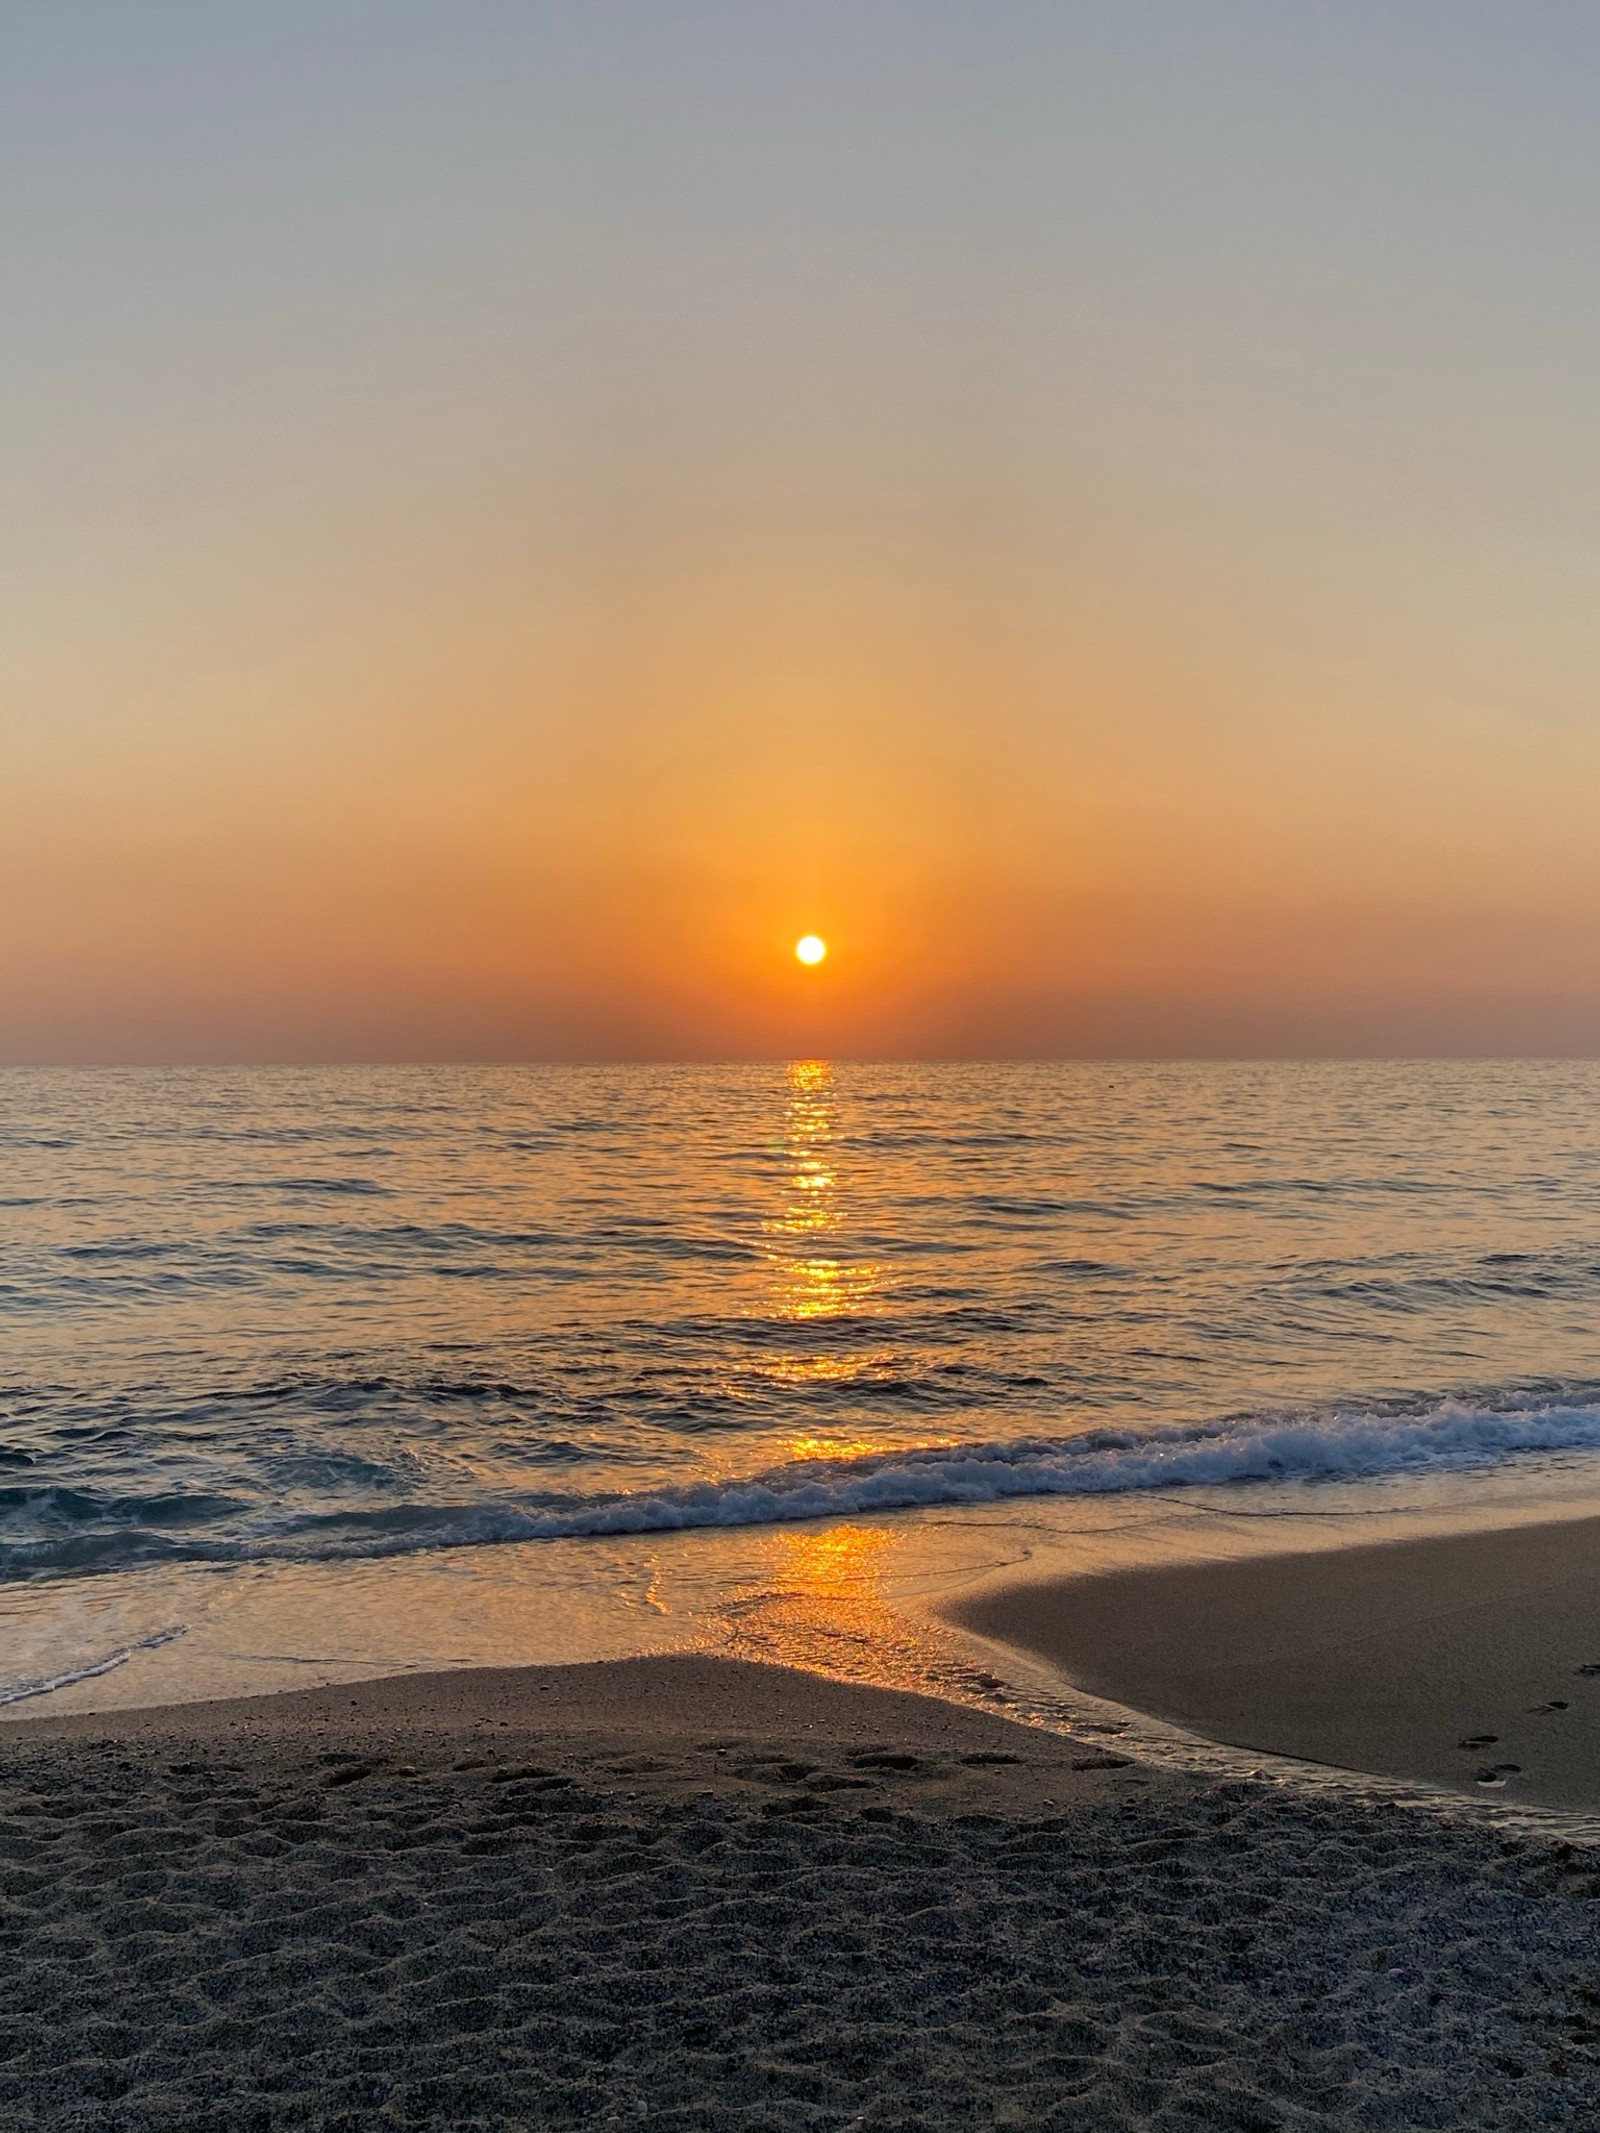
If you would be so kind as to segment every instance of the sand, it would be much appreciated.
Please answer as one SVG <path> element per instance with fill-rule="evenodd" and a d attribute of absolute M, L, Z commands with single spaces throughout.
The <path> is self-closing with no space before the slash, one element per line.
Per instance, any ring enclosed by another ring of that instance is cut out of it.
<path fill-rule="evenodd" d="M 1600 1813 L 1600 1520 L 1584 1520 L 1247 1561 L 1135 1571 L 1012 1587 L 953 1606 L 952 1620 L 1051 1660 L 1075 1685 L 1221 1742 L 1548 1808 Z"/>
<path fill-rule="evenodd" d="M 722 1660 L 677 1658 L 572 1668 L 455 1673 L 241 1702 L 0 1726 L 0 2125 L 123 2133 L 208 2129 L 558 2126 L 887 2133 L 892 2129 L 1519 2127 L 1592 2124 L 1600 2113 L 1600 1882 L 1584 1854 L 1448 1813 L 1149 1770 L 1089 1744 L 941 1703 Z"/>

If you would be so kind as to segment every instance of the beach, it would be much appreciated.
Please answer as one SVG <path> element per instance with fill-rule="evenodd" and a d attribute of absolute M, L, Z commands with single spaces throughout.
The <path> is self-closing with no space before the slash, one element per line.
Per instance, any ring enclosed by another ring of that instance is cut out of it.
<path fill-rule="evenodd" d="M 1014 1584 L 953 1604 L 949 1618 L 1007 1646 L 1039 1654 L 1080 1688 L 1234 1746 L 1577 1814 L 1600 1814 L 1600 1520 L 1585 1518 L 1353 1547 Z"/>
<path fill-rule="evenodd" d="M 0 2119 L 10 2127 L 91 2129 L 598 2126 L 742 2129 L 1495 2127 L 1586 2123 L 1600 2108 L 1600 1882 L 1583 1850 L 1471 1816 L 1146 1767 L 1105 1747 L 942 1702 L 720 1659 L 678 1657 L 573 1667 L 461 1671 L 243 1701 L 16 1722 L 0 1731 L 3 1857 Z"/>

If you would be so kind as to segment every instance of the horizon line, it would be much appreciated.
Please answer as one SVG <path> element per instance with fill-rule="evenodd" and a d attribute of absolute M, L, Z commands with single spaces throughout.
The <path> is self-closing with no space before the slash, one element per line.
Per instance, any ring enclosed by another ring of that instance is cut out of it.
<path fill-rule="evenodd" d="M 929 1054 L 793 1052 L 734 1056 L 679 1056 L 533 1055 L 501 1058 L 481 1057 L 186 1059 L 92 1059 L 0 1060 L 0 1073 L 95 1073 L 470 1071 L 530 1069 L 690 1069 L 723 1071 L 814 1064 L 864 1066 L 986 1067 L 1075 1066 L 1472 1065 L 1600 1064 L 1600 1048 L 1582 1051 L 1498 1052 L 1065 1053 Z"/>

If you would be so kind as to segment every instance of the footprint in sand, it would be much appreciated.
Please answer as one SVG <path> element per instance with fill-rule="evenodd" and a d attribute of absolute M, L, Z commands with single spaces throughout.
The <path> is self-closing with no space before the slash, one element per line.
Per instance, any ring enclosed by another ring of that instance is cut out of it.
<path fill-rule="evenodd" d="M 1476 1781 L 1480 1786 L 1491 1787 L 1503 1786 L 1510 1775 L 1520 1774 L 1520 1766 L 1509 1763 L 1481 1769 L 1476 1775 Z"/>
<path fill-rule="evenodd" d="M 1467 1750 L 1477 1750 L 1497 1743 L 1499 1737 L 1491 1732 L 1463 1737 L 1458 1743 L 1458 1747 Z"/>
<path fill-rule="evenodd" d="M 1552 1699 L 1541 1705 L 1533 1708 L 1534 1715 L 1542 1715 L 1566 1710 L 1568 1706 L 1567 1701 L 1560 1699 Z"/>
<path fill-rule="evenodd" d="M 1574 1670 L 1578 1676 L 1593 1676 L 1600 1675 L 1600 1661 L 1581 1664 Z"/>

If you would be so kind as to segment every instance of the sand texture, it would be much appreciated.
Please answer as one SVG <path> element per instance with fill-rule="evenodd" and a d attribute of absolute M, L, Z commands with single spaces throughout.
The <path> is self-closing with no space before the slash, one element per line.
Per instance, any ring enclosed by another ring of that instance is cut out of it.
<path fill-rule="evenodd" d="M 1043 1655 L 1083 1688 L 1230 1744 L 1572 1812 L 1600 1812 L 1600 1520 L 1586 1520 L 1229 1563 L 1138 1571 L 1014 1587 L 957 1604 L 951 1616 L 985 1635 Z"/>
<path fill-rule="evenodd" d="M 1581 2126 L 1600 2119 L 1600 1883 L 1579 1854 L 1444 1814 L 1147 1772 L 1084 1744 L 937 1703 L 718 1660 L 672 1659 L 607 1666 L 434 1676 L 254 1702 L 0 1727 L 0 2125 L 107 2133 L 382 2127 L 741 2129 L 1196 2129 Z"/>

